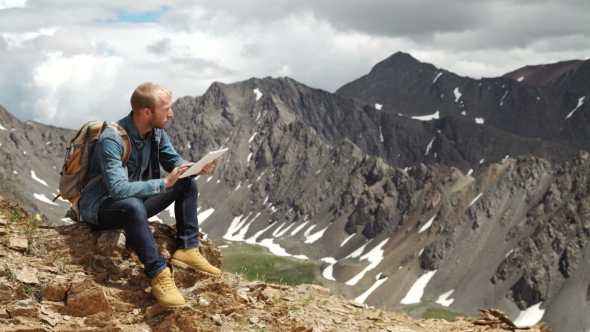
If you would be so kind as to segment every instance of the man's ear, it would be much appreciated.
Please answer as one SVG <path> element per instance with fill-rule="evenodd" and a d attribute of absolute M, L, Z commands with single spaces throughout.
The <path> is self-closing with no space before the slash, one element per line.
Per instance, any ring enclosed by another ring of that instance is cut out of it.
<path fill-rule="evenodd" d="M 148 108 L 146 107 L 141 110 L 141 114 L 144 116 L 149 117 L 151 113 L 151 110 Z"/>

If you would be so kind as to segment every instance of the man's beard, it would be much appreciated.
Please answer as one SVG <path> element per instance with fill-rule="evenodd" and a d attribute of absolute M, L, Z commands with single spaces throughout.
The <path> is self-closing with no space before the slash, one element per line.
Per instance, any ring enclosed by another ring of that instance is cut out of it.
<path fill-rule="evenodd" d="M 169 120 L 165 120 L 158 122 L 151 120 L 149 125 L 151 126 L 149 127 L 161 129 L 165 129 L 166 126 Z"/>

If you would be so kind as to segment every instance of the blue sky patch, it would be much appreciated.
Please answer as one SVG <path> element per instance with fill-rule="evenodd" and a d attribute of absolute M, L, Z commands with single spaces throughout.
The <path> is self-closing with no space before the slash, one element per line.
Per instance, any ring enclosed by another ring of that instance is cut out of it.
<path fill-rule="evenodd" d="M 140 13 L 131 13 L 121 10 L 117 10 L 117 19 L 109 19 L 105 20 L 101 19 L 95 20 L 95 22 L 106 23 L 156 23 L 160 22 L 161 13 L 162 14 L 164 13 L 170 8 L 165 6 L 159 11 L 152 11 Z"/>

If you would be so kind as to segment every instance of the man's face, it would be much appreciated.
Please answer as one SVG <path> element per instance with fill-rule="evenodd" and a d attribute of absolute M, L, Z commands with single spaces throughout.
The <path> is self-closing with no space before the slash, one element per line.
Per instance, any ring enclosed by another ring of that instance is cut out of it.
<path fill-rule="evenodd" d="M 173 112 L 171 107 L 172 103 L 170 98 L 163 94 L 159 94 L 156 110 L 153 112 L 151 112 L 151 117 L 149 123 L 150 127 L 154 128 L 165 129 L 168 122 L 173 116 Z"/>

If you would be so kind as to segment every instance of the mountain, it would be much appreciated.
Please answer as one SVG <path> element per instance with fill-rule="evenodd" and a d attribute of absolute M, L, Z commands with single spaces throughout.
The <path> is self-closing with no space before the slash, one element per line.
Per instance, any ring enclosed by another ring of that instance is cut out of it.
<path fill-rule="evenodd" d="M 476 317 L 478 307 L 497 307 L 512 317 L 542 318 L 558 330 L 587 330 L 587 297 L 586 262 L 588 152 L 579 152 L 586 125 L 584 104 L 567 120 L 555 115 L 561 109 L 537 108 L 526 99 L 534 91 L 547 99 L 546 104 L 559 105 L 557 88 L 534 86 L 508 78 L 470 80 L 419 62 L 408 55 L 398 53 L 374 67 L 370 74 L 332 93 L 312 88 L 288 78 L 253 79 L 232 84 L 214 83 L 202 96 L 178 98 L 173 105 L 175 116 L 166 130 L 181 156 L 194 161 L 210 150 L 228 147 L 211 176 L 199 177 L 199 210 L 202 229 L 212 240 L 221 238 L 263 245 L 275 254 L 322 262 L 321 276 L 328 287 L 360 302 L 395 310 L 416 302 L 450 308 Z M 35 123 L 21 123 L 6 112 L 0 114 L 0 125 L 10 129 L 0 131 L 0 148 L 12 162 L 2 167 L 2 174 L 12 176 L 14 184 L 8 190 L 45 216 L 47 223 L 61 224 L 67 202 L 47 203 L 57 188 L 58 170 L 66 143 L 74 132 Z M 556 118 L 579 129 L 568 136 L 551 136 L 549 128 L 543 137 L 524 133 L 540 132 L 533 124 Z M 509 86 L 506 110 L 484 102 L 498 104 L 507 90 L 496 82 Z M 168 210 L 151 219 L 168 223 L 174 221 Z M 467 92 L 482 82 L 481 98 Z M 524 91 L 522 103 L 509 94 L 520 89 Z M 470 102 L 482 106 L 471 113 Z M 516 122 L 521 121 L 520 130 L 513 130 Z M 438 111 L 438 117 L 423 117 Z M 526 118 L 536 112 L 544 116 Z"/>
<path fill-rule="evenodd" d="M 343 86 L 336 91 L 337 95 L 355 99 L 370 105 L 381 104 L 381 109 L 391 113 L 399 113 L 405 116 L 422 116 L 438 112 L 440 118 L 450 116 L 488 125 L 510 133 L 535 139 L 551 141 L 578 149 L 590 150 L 590 128 L 586 125 L 590 119 L 589 103 L 583 101 L 590 93 L 590 60 L 569 62 L 538 67 L 527 67 L 497 78 L 485 78 L 478 80 L 459 76 L 415 59 L 408 54 L 399 52 L 374 66 L 369 74 Z M 528 77 L 526 81 L 518 82 L 520 77 Z"/>

